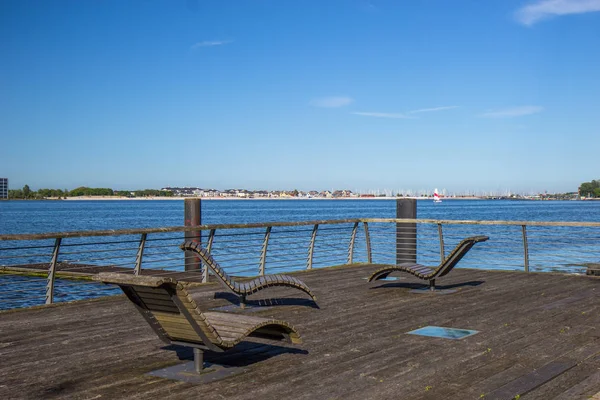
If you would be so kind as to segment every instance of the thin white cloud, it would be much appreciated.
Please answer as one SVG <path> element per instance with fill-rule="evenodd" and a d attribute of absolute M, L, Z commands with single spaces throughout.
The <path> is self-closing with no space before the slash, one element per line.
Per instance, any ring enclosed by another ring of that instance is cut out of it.
<path fill-rule="evenodd" d="M 310 105 L 317 107 L 332 108 L 337 108 L 345 106 L 350 104 L 354 101 L 351 97 L 339 96 L 337 97 L 327 97 L 319 98 L 311 100 Z"/>
<path fill-rule="evenodd" d="M 538 0 L 536 2 L 523 7 L 516 11 L 515 17 L 517 21 L 527 26 L 530 26 L 542 20 L 550 18 L 554 16 L 560 16 L 572 14 L 579 14 L 600 11 L 600 0 Z"/>
<path fill-rule="evenodd" d="M 460 106 L 444 106 L 442 107 L 428 108 L 409 111 L 408 114 L 413 114 L 425 112 L 432 112 L 446 110 L 458 108 Z"/>
<path fill-rule="evenodd" d="M 228 41 L 219 40 L 215 41 L 204 41 L 196 43 L 190 47 L 193 51 L 199 48 L 206 47 L 210 47 L 223 45 L 231 43 L 233 41 Z"/>
<path fill-rule="evenodd" d="M 484 113 L 479 116 L 487 118 L 508 118 L 529 115 L 537 113 L 542 112 L 544 108 L 540 106 L 520 106 L 518 107 L 513 107 L 504 109 L 496 110 L 492 110 Z"/>
<path fill-rule="evenodd" d="M 352 114 L 356 115 L 374 117 L 384 118 L 405 119 L 409 119 L 416 118 L 410 116 L 403 113 L 393 113 L 371 112 L 353 112 Z"/>
<path fill-rule="evenodd" d="M 406 119 L 414 119 L 418 118 L 411 115 L 414 114 L 428 112 L 432 112 L 453 109 L 459 106 L 443 106 L 445 107 L 440 107 L 421 109 L 414 110 L 402 113 L 394 113 L 372 112 L 353 112 L 353 114 L 357 115 L 375 117 L 383 118 Z"/>
<path fill-rule="evenodd" d="M 368 11 L 377 11 L 378 9 L 373 3 L 373 2 L 368 0 L 364 0 L 361 4 L 362 8 Z"/>

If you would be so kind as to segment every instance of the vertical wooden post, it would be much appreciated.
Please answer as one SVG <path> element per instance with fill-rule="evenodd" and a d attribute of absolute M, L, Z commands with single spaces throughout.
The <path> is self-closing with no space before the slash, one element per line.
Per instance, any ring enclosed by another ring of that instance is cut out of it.
<path fill-rule="evenodd" d="M 356 237 L 358 228 L 359 222 L 355 222 L 353 228 L 351 236 L 351 238 L 348 251 L 348 264 L 352 264 L 353 262 L 353 258 L 355 242 Z"/>
<path fill-rule="evenodd" d="M 371 243 L 369 231 L 368 224 L 367 222 L 363 222 L 365 234 L 365 238 L 367 255 L 367 263 L 372 263 L 372 258 Z"/>
<path fill-rule="evenodd" d="M 51 262 L 49 268 L 46 289 L 45 300 L 45 304 L 53 304 L 54 288 L 54 284 L 56 272 L 56 267 L 62 238 L 56 238 L 52 257 Z"/>
<path fill-rule="evenodd" d="M 396 264 L 407 262 L 417 263 L 417 228 L 416 223 L 396 223 Z M 397 199 L 396 210 L 396 219 L 417 219 L 417 214 L 416 199 Z"/>
<path fill-rule="evenodd" d="M 526 229 L 526 225 L 522 225 L 523 246 L 524 250 L 524 268 L 525 272 L 529 272 L 529 260 L 528 243 Z"/>
<path fill-rule="evenodd" d="M 318 230 L 318 224 L 315 224 L 312 232 L 311 239 L 309 247 L 307 263 L 307 269 L 312 269 L 314 250 L 317 232 Z"/>
<path fill-rule="evenodd" d="M 267 256 L 268 244 L 272 227 L 268 226 L 266 230 L 262 247 L 261 252 L 259 271 L 259 275 L 263 276 L 264 274 L 265 276 L 266 256 Z"/>
<path fill-rule="evenodd" d="M 201 225 L 201 198 L 186 198 L 184 201 L 184 226 L 196 226 Z M 201 266 L 200 260 L 195 256 L 193 252 L 187 251 L 185 253 L 185 271 L 199 270 Z M 191 240 L 195 242 L 201 242 L 201 231 L 185 231 L 185 240 L 187 241 Z"/>
<path fill-rule="evenodd" d="M 444 261 L 445 257 L 445 248 L 443 236 L 442 224 L 440 223 L 439 222 L 438 227 L 439 244 L 440 250 L 440 261 L 441 263 Z"/>
<path fill-rule="evenodd" d="M 134 275 L 141 275 L 141 269 L 142 265 L 143 253 L 144 252 L 147 235 L 146 233 L 142 233 L 138 250 L 136 258 L 136 262 L 134 270 Z"/>

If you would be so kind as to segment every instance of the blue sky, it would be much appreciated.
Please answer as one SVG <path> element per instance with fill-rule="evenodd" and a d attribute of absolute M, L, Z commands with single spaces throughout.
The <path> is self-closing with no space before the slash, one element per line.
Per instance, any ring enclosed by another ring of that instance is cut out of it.
<path fill-rule="evenodd" d="M 7 0 L 0 2 L 0 125 L 1 141 L 0 176 L 9 177 L 11 187 L 72 188 L 83 185 L 118 189 L 157 188 L 168 186 L 197 186 L 206 188 L 399 190 L 496 191 L 574 191 L 581 182 L 600 178 L 597 163 L 600 135 L 600 0 L 481 0 L 209 1 L 108 1 L 43 1 Z"/>

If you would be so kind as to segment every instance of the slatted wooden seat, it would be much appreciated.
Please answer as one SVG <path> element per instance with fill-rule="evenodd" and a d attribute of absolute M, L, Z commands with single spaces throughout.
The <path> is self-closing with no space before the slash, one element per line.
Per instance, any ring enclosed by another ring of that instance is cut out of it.
<path fill-rule="evenodd" d="M 212 312 L 203 312 L 181 284 L 174 279 L 166 277 L 136 276 L 119 273 L 99 273 L 94 279 L 105 283 L 118 285 L 161 339 L 168 344 L 176 344 L 194 348 L 194 359 L 196 371 L 200 372 L 203 366 L 203 350 L 210 350 L 220 352 L 233 347 L 249 336 L 260 337 L 294 343 L 302 343 L 299 334 L 289 323 L 279 320 L 230 313 Z"/>
<path fill-rule="evenodd" d="M 397 271 L 410 273 L 421 279 L 429 281 L 430 290 L 435 290 L 435 282 L 436 278 L 441 277 L 449 273 L 476 243 L 485 241 L 490 238 L 486 236 L 475 236 L 464 239 L 460 242 L 444 260 L 440 265 L 434 268 L 415 263 L 403 263 L 396 265 L 392 265 L 383 267 L 374 272 L 368 279 L 369 282 L 386 278 L 390 274 Z"/>
<path fill-rule="evenodd" d="M 250 281 L 241 283 L 237 282 L 231 278 L 206 249 L 202 248 L 200 243 L 192 241 L 187 241 L 179 246 L 183 251 L 191 251 L 195 253 L 205 265 L 211 269 L 219 282 L 227 289 L 239 296 L 241 307 L 245 305 L 246 296 L 254 293 L 269 287 L 278 286 L 292 287 L 300 290 L 306 293 L 316 302 L 317 298 L 305 283 L 295 277 L 286 275 L 276 274 L 261 276 Z"/>

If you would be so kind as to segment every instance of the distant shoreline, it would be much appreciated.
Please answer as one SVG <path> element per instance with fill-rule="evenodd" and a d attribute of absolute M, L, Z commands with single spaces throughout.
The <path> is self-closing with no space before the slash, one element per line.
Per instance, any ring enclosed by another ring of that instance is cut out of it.
<path fill-rule="evenodd" d="M 159 201 L 163 200 L 168 201 L 181 201 L 186 199 L 197 198 L 208 201 L 231 201 L 254 200 L 258 201 L 273 200 L 291 201 L 306 200 L 322 200 L 326 201 L 331 200 L 384 200 L 407 199 L 426 200 L 433 201 L 433 197 L 417 197 L 413 196 L 409 197 L 333 197 L 331 198 L 317 197 L 308 198 L 304 197 L 263 197 L 251 198 L 229 197 L 195 197 L 191 196 L 185 197 L 132 197 L 110 196 L 77 196 L 79 197 L 55 198 L 33 199 L 28 199 L 25 201 L 54 201 L 58 200 L 65 201 Z M 447 197 L 442 198 L 443 202 L 457 200 L 499 200 L 522 201 L 550 201 L 545 199 L 518 198 L 510 199 L 504 199 L 480 197 Z M 600 201 L 600 198 L 588 198 L 575 201 Z M 573 199 L 551 199 L 551 201 L 573 201 Z M 9 201 L 13 200 L 22 201 L 26 199 L 1 199 L 0 201 Z"/>
<path fill-rule="evenodd" d="M 268 197 L 245 198 L 239 197 L 161 197 L 133 197 L 107 196 L 80 196 L 76 197 L 67 197 L 60 200 L 75 201 L 104 200 L 108 201 L 119 200 L 170 200 L 183 200 L 193 198 L 198 198 L 202 200 L 219 201 L 225 201 L 230 200 L 234 201 L 245 200 L 255 200 L 259 201 L 264 200 L 289 200 L 293 201 L 298 200 L 383 200 L 406 199 L 429 200 L 433 201 L 433 198 L 429 197 L 334 197 L 331 198 L 317 197 L 308 198 L 304 197 L 276 197 L 278 198 Z M 476 197 L 454 197 L 450 198 L 443 198 L 443 200 L 485 200 L 484 198 Z M 56 198 L 48 198 L 45 200 L 59 200 Z"/>

